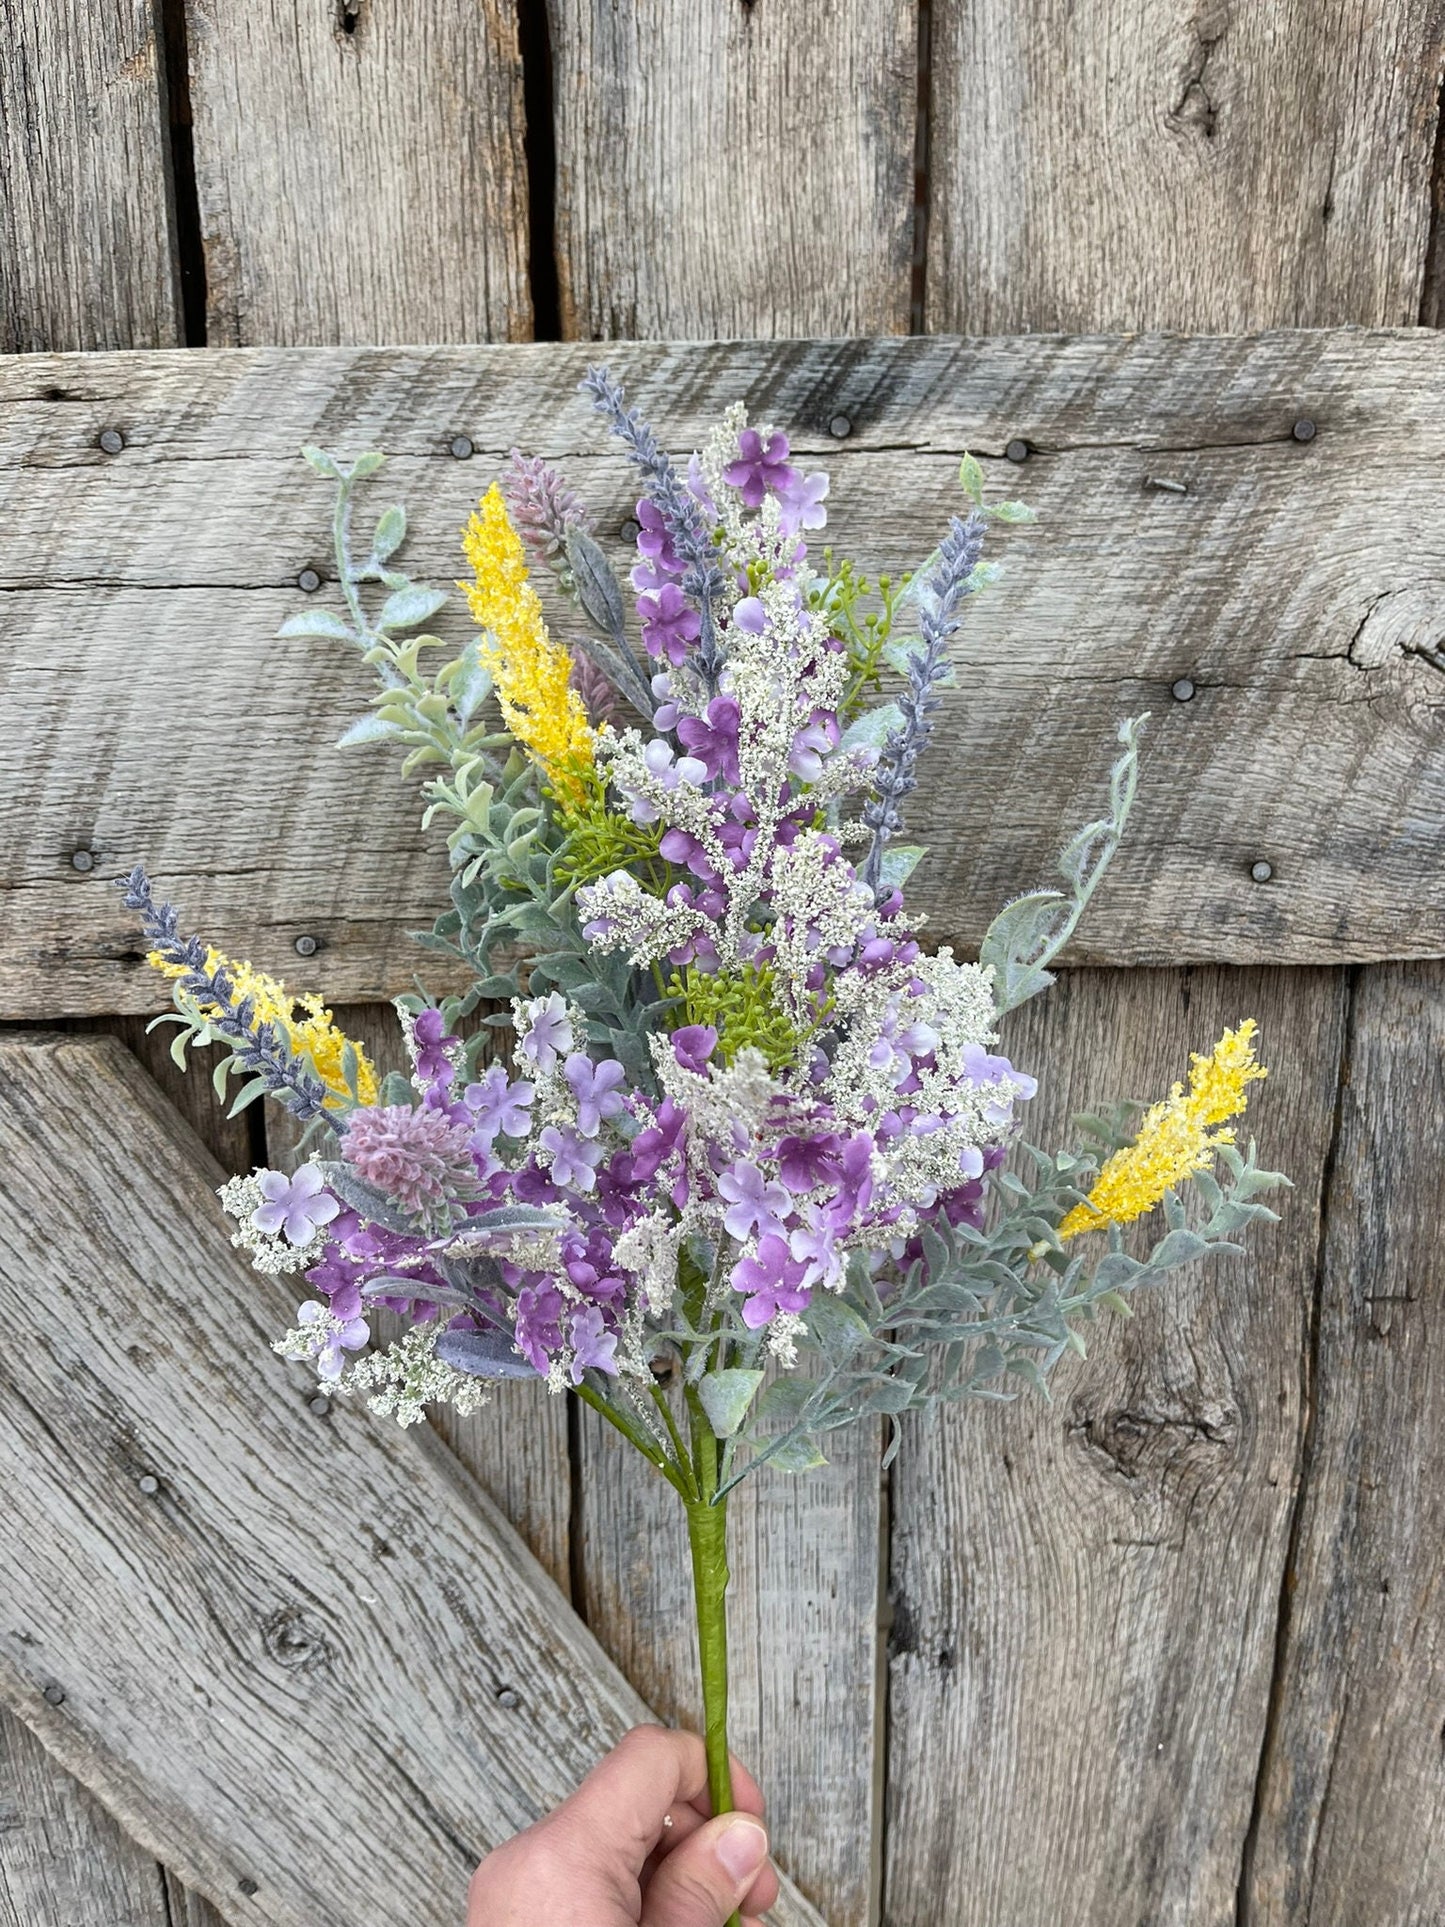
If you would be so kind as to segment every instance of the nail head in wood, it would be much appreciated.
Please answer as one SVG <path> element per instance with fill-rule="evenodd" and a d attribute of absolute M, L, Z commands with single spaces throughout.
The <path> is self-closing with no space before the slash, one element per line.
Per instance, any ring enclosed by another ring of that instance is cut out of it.
<path fill-rule="evenodd" d="M 640 532 L 640 524 L 636 518 L 630 517 L 622 522 L 619 532 L 621 539 L 628 544 L 634 544 Z"/>
<path fill-rule="evenodd" d="M 1180 677 L 1171 686 L 1171 693 L 1175 700 L 1182 702 L 1192 701 L 1196 693 L 1196 684 L 1188 677 Z"/>
<path fill-rule="evenodd" d="M 98 437 L 98 447 L 108 455 L 115 455 L 121 452 L 125 445 L 123 436 L 120 431 L 114 428 L 105 428 Z"/>
<path fill-rule="evenodd" d="M 509 1709 L 514 1708 L 520 1704 L 519 1696 L 515 1690 L 509 1687 L 503 1687 L 498 1689 L 495 1696 L 498 1704 L 504 1708 Z"/>
<path fill-rule="evenodd" d="M 294 948 L 297 954 L 303 957 L 309 957 L 315 955 L 320 947 L 318 939 L 314 935 L 302 934 L 295 939 Z"/>
<path fill-rule="evenodd" d="M 66 1696 L 64 1689 L 57 1683 L 52 1682 L 43 1689 L 43 1696 L 46 1701 L 53 1706 L 58 1706 L 64 1703 Z"/>
<path fill-rule="evenodd" d="M 72 852 L 71 859 L 72 867 L 78 872 L 87 873 L 93 870 L 95 861 L 93 853 L 89 849 L 81 848 Z"/>
<path fill-rule="evenodd" d="M 1014 438 L 1009 440 L 1004 451 L 1007 459 L 1012 463 L 1021 464 L 1029 458 L 1031 451 L 1028 442 L 1021 438 Z"/>
<path fill-rule="evenodd" d="M 148 1474 L 142 1476 L 138 1481 L 138 1488 L 141 1493 L 147 1496 L 155 1495 L 160 1489 L 159 1480 L 153 1475 Z"/>
<path fill-rule="evenodd" d="M 309 594 L 314 593 L 321 587 L 321 575 L 313 568 L 308 567 L 299 572 L 297 579 L 297 586 L 304 592 Z"/>
<path fill-rule="evenodd" d="M 259 1890 L 259 1882 L 248 1876 L 240 1879 L 237 1884 L 241 1894 L 249 1898 L 255 1895 Z"/>
<path fill-rule="evenodd" d="M 452 439 L 449 445 L 449 452 L 455 459 L 462 460 L 470 459 L 474 452 L 474 445 L 470 438 L 464 435 L 458 435 Z"/>
<path fill-rule="evenodd" d="M 1266 860 L 1262 859 L 1255 861 L 1251 866 L 1250 873 L 1251 879 L 1258 883 L 1264 883 L 1270 881 L 1273 875 L 1272 865 Z"/>
<path fill-rule="evenodd" d="M 325 1394 L 317 1394 L 308 1401 L 308 1408 L 315 1416 L 325 1416 L 329 1414 L 331 1409 L 331 1401 Z"/>
<path fill-rule="evenodd" d="M 831 418 L 828 425 L 828 433 L 836 439 L 844 439 L 851 435 L 853 426 L 851 418 L 845 414 L 839 412 Z"/>
<path fill-rule="evenodd" d="M 1294 422 L 1291 432 L 1294 440 L 1301 443 L 1308 443 L 1315 438 L 1317 431 L 1316 424 L 1311 418 L 1301 417 Z"/>

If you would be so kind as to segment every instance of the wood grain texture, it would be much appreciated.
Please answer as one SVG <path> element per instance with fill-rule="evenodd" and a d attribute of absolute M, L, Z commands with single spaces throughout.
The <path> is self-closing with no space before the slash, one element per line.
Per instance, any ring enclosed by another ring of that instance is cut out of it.
<path fill-rule="evenodd" d="M 5 1468 L 7 1556 L 0 1581 L 0 1696 L 143 1844 L 233 1921 L 352 1927 L 359 1893 L 375 1920 L 455 1920 L 477 1855 L 552 1804 L 643 1708 L 475 1482 L 423 1426 L 407 1434 L 343 1403 L 315 1417 L 304 1381 L 266 1353 L 295 1296 L 246 1270 L 215 1217 L 210 1188 L 220 1173 L 168 1104 L 112 1039 L 11 1038 L 0 1044 L 0 1134 L 9 1206 L 0 1225 L 0 1298 L 8 1339 L 0 1374 L 0 1464 Z M 813 1911 L 788 1898 L 777 1918 L 817 1926 Z"/>
<path fill-rule="evenodd" d="M 521 69 L 515 7 L 498 0 L 435 7 L 426 0 L 269 0 L 241 8 L 216 0 L 188 0 L 196 179 L 206 264 L 208 340 L 214 345 L 518 340 L 532 333 L 526 273 L 527 211 Z"/>
<path fill-rule="evenodd" d="M 833 0 L 825 32 L 806 0 L 700 6 L 692 0 L 547 1 L 553 57 L 557 162 L 556 249 L 564 337 L 586 339 L 903 333 L 908 329 L 913 228 L 917 15 L 905 0 Z"/>
<path fill-rule="evenodd" d="M 1138 1301 L 1134 1320 L 1101 1325 L 1085 1361 L 1058 1370 L 1052 1406 L 1026 1396 L 1004 1410 L 957 1410 L 908 1434 L 895 1472 L 886 1921 L 898 1927 L 945 1920 L 955 1927 L 1066 1920 L 1082 1927 L 1198 1927 L 1231 1921 L 1265 1726 L 1280 1585 L 1303 1426 L 1303 1395 L 1324 1158 L 1332 1127 L 1342 1047 L 1346 990 L 1337 972 L 1208 971 L 1068 975 L 1048 998 L 1022 1012 L 1004 1041 L 1017 1061 L 1046 1077 L 1027 1130 L 1048 1145 L 1063 1141 L 1067 1114 L 1122 1094 L 1158 1093 L 1228 1023 L 1256 1013 L 1271 1076 L 1250 1105 L 1263 1159 L 1296 1175 L 1282 1225 L 1250 1238 L 1248 1252 Z"/>
<path fill-rule="evenodd" d="M 133 1843 L 103 1808 L 49 1755 L 29 1729 L 9 1713 L 0 1713 L 0 1927 L 153 1927 L 178 1927 L 168 1912 L 163 1877 L 153 1858 Z"/>
<path fill-rule="evenodd" d="M 0 0 L 0 353 L 168 347 L 178 343 L 178 297 L 172 250 L 168 144 L 155 7 L 150 0 L 114 0 L 100 8 L 78 0 Z"/>
<path fill-rule="evenodd" d="M 934 9 L 926 311 L 928 328 L 982 333 L 1090 329 L 1234 330 L 1277 326 L 1402 325 L 1420 318 L 1445 23 L 1433 0 L 1205 0 L 1030 0 L 965 0 Z"/>
<path fill-rule="evenodd" d="M 1434 1927 L 1445 1908 L 1445 1782 L 1441 1769 L 1445 1676 L 1445 1278 L 1439 1232 L 1438 1173 L 1445 1148 L 1445 980 L 1437 966 L 1380 967 L 1363 972 L 1355 1005 L 1322 1261 L 1303 1499 L 1291 1566 L 1277 1715 L 1268 1746 L 1243 1927 L 1349 1927 L 1364 1919 L 1401 1927 Z"/>
<path fill-rule="evenodd" d="M 570 1537 L 571 1481 L 567 1400 L 550 1394 L 543 1383 L 520 1383 L 481 1411 L 464 1418 L 446 1406 L 431 1411 L 429 1421 L 518 1532 L 562 1593 L 570 1593 Z M 391 1004 L 338 1006 L 333 1013 L 339 1028 L 366 1051 L 379 1075 L 410 1071 L 396 1011 Z M 293 1120 L 275 1105 L 264 1108 L 267 1162 L 281 1168 L 293 1168 L 297 1131 Z M 483 1005 L 476 1019 L 497 1006 Z"/>
<path fill-rule="evenodd" d="M 730 1738 L 734 1751 L 752 1767 L 767 1797 L 770 1831 L 779 1859 L 834 1927 L 867 1927 L 874 1884 L 875 1751 L 878 1717 L 879 1434 L 875 1423 L 831 1437 L 829 1466 L 801 1478 L 765 1469 L 746 1480 L 730 1502 Z M 699 1718 L 696 1644 L 685 1521 L 677 1497 L 599 1417 L 582 1412 L 580 1551 L 584 1581 L 581 1608 L 589 1626 L 651 1706 L 666 1717 L 693 1726 Z"/>
<path fill-rule="evenodd" d="M 1000 533 L 1005 579 L 970 608 L 915 827 L 932 852 L 917 881 L 936 938 L 975 943 L 999 903 L 1050 872 L 1059 841 L 1097 807 L 1118 717 L 1152 710 L 1141 800 L 1130 842 L 1079 935 L 1081 961 L 1331 961 L 1445 951 L 1445 877 L 1434 857 L 1444 805 L 1445 341 L 1429 333 L 1314 332 L 1242 339 L 619 346 L 612 358 L 673 445 L 689 449 L 718 405 L 741 392 L 835 470 L 830 536 L 883 566 L 903 567 L 958 504 L 957 455 L 978 450 L 996 495 L 1022 487 L 1042 513 L 1038 527 Z M 375 499 L 411 499 L 413 572 L 447 582 L 466 509 L 519 435 L 561 459 L 595 503 L 617 559 L 630 484 L 572 390 L 588 351 L 544 347 L 214 354 L 20 362 L 0 369 L 0 589 L 13 623 L 0 681 L 14 722 L 0 747 L 1 1013 L 147 1009 L 160 994 L 105 877 L 143 855 L 198 927 L 297 984 L 343 1000 L 373 998 L 410 983 L 418 957 L 406 933 L 431 921 L 445 876 L 392 755 L 331 748 L 366 700 L 363 668 L 340 646 L 275 642 L 303 566 L 324 567 L 328 495 L 292 453 L 302 439 L 387 447 L 394 462 Z M 122 419 L 129 446 L 111 459 L 91 447 L 98 422 Z M 456 462 L 444 452 L 457 431 L 472 437 L 479 458 Z M 1013 437 L 1037 450 L 1021 470 L 998 456 Z M 841 408 L 854 431 L 840 444 L 825 426 Z M 302 932 L 322 946 L 308 964 L 292 948 Z M 80 846 L 96 853 L 85 876 L 70 861 Z M 1181 676 L 1195 683 L 1192 702 L 1169 694 Z M 459 605 L 439 625 L 465 634 Z"/>

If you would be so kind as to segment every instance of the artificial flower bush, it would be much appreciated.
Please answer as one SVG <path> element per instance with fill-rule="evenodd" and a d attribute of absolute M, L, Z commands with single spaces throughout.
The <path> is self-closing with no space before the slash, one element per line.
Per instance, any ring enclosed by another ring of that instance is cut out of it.
<path fill-rule="evenodd" d="M 1077 1148 L 1053 1155 L 1021 1146 L 1019 1118 L 1037 1083 L 997 1049 L 999 1018 L 1041 989 L 1120 839 L 1135 786 L 1137 725 L 1123 725 L 1105 813 L 1066 845 L 1059 882 L 1003 907 L 974 962 L 929 945 L 906 888 L 924 852 L 901 839 L 968 602 L 991 578 L 982 553 L 990 521 L 1026 519 L 1017 503 L 985 507 L 979 465 L 963 463 L 964 508 L 910 579 L 874 581 L 808 544 L 826 522 L 827 477 L 803 472 L 783 434 L 731 408 L 684 470 L 670 460 L 604 369 L 582 383 L 641 477 L 631 608 L 578 497 L 544 461 L 515 454 L 465 529 L 466 596 L 480 633 L 459 656 L 420 631 L 445 599 L 394 568 L 405 513 L 386 508 L 362 557 L 352 547 L 356 491 L 382 460 L 305 453 L 336 488 L 337 567 L 345 613 L 306 612 L 282 633 L 358 648 L 378 675 L 373 708 L 347 740 L 395 742 L 422 776 L 427 820 L 449 824 L 451 899 L 425 943 L 470 967 L 465 996 L 397 1001 L 413 1073 L 383 1082 L 320 1007 L 186 935 L 138 869 L 123 887 L 174 990 L 178 1058 L 190 1043 L 220 1046 L 217 1086 L 240 1074 L 239 1105 L 264 1092 L 308 1126 L 309 1161 L 231 1181 L 221 1197 L 258 1269 L 302 1274 L 311 1293 L 277 1350 L 409 1425 L 434 1401 L 470 1411 L 507 1379 L 538 1377 L 600 1411 L 679 1493 L 692 1535 L 713 1804 L 727 1808 L 725 1541 L 727 1494 L 759 1463 L 805 1472 L 837 1425 L 1037 1386 L 1103 1310 L 1269 1214 L 1257 1194 L 1279 1181 L 1235 1148 L 1230 1126 L 1257 1077 L 1252 1023 L 1227 1033 L 1160 1105 L 1091 1119 Z M 533 577 L 542 569 L 573 608 L 566 642 L 549 629 Z M 1126 1251 L 1118 1228 L 1163 1202 L 1163 1230 L 1151 1245 Z M 466 1019 L 501 1002 L 510 1053 Z M 369 1314 L 401 1313 L 403 1336 L 372 1351 Z M 680 1362 L 680 1397 L 658 1383 L 663 1359 Z M 1188 1220 L 1175 1190 L 1188 1183 L 1200 1204 Z"/>

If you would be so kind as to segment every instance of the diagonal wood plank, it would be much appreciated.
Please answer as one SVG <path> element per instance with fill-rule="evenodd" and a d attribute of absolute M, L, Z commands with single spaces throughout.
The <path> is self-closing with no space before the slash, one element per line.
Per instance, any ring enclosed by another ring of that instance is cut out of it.
<path fill-rule="evenodd" d="M 1265 1758 L 1257 1834 L 1246 1870 L 1242 1927 L 1351 1927 L 1364 1920 L 1430 1927 L 1445 1900 L 1445 1785 L 1441 1772 L 1445 1683 L 1445 1275 L 1440 1246 L 1438 1191 L 1445 1136 L 1445 981 L 1438 966 L 1377 967 L 1361 974 L 1329 1192 L 1311 1375 L 1312 1408 L 1300 1516 L 1288 1572 L 1277 1712 Z"/>
<path fill-rule="evenodd" d="M 924 786 L 916 828 L 933 851 L 918 880 L 935 938 L 974 943 L 997 904 L 1049 870 L 1060 839 L 1096 808 L 1113 728 L 1121 713 L 1153 711 L 1141 806 L 1129 847 L 1082 931 L 1076 956 L 1094 961 L 1323 961 L 1445 951 L 1445 877 L 1433 857 L 1445 796 L 1440 710 L 1445 700 L 1445 342 L 1433 334 L 1340 332 L 1236 338 L 619 346 L 612 358 L 673 444 L 689 448 L 717 407 L 740 392 L 835 467 L 833 538 L 897 568 L 959 502 L 953 474 L 965 446 L 988 456 L 992 491 L 1025 488 L 1044 519 L 999 538 L 1006 578 L 971 610 L 939 731 L 938 761 L 967 779 Z M 0 682 L 14 723 L 0 749 L 1 1010 L 13 1014 L 153 1008 L 158 993 L 104 876 L 143 853 L 218 942 L 334 999 L 378 997 L 410 982 L 417 955 L 407 939 L 442 899 L 440 837 L 426 845 L 394 756 L 329 748 L 365 701 L 365 675 L 341 646 L 278 644 L 274 630 L 301 601 L 295 573 L 324 561 L 327 502 L 293 451 L 302 439 L 383 444 L 414 515 L 413 570 L 449 581 L 466 506 L 519 435 L 561 458 L 603 510 L 605 537 L 619 558 L 630 483 L 573 393 L 590 348 L 269 352 L 19 362 L 0 369 L 0 589 L 14 614 Z M 112 459 L 92 446 L 102 420 L 121 420 L 129 445 Z M 479 458 L 456 462 L 445 451 L 464 430 Z M 1023 469 L 999 457 L 1012 439 L 1034 449 Z M 293 953 L 301 933 L 321 941 L 309 966 Z M 842 409 L 853 433 L 832 442 L 826 424 Z M 459 607 L 441 627 L 465 634 Z"/>
<path fill-rule="evenodd" d="M 1432 0 L 1257 0 L 1184 6 L 1174 0 L 965 0 L 933 8 L 933 65 L 926 315 L 929 328 L 990 332 L 1165 328 L 1199 330 L 1414 323 L 1420 316 L 1445 26 Z"/>
<path fill-rule="evenodd" d="M 9 1206 L 0 1225 L 0 1298 L 8 1339 L 0 1374 L 0 1452 L 8 1493 L 0 1600 L 0 1695 L 137 1838 L 234 1921 L 349 1927 L 360 1892 L 376 1919 L 457 1919 L 470 1866 L 483 1850 L 552 1804 L 643 1707 L 476 1484 L 425 1427 L 406 1435 L 347 1405 L 313 1416 L 305 1387 L 265 1351 L 294 1295 L 249 1273 L 231 1247 L 207 1191 L 218 1173 L 189 1131 L 114 1041 L 60 1036 L 0 1042 L 0 1137 Z M 817 1923 L 813 1910 L 789 1897 L 778 1920 Z M 297 1831 L 325 1815 L 326 1836 L 302 1842 Z"/>
<path fill-rule="evenodd" d="M 1027 1128 L 1048 1145 L 1062 1140 L 1068 1114 L 1124 1093 L 1151 1094 L 1226 1024 L 1257 1014 L 1270 1078 L 1250 1104 L 1263 1158 L 1297 1177 L 1282 1224 L 1250 1238 L 1248 1255 L 1175 1280 L 1099 1331 L 1088 1360 L 1059 1367 L 1050 1405 L 1026 1394 L 1004 1410 L 962 1408 L 907 1433 L 895 1473 L 886 1923 L 987 1927 L 1065 1919 L 1082 1927 L 1191 1927 L 1231 1920 L 1269 1702 L 1278 1597 L 1303 1430 L 1303 1381 L 1325 1152 L 1332 1128 L 1344 1032 L 1346 989 L 1335 971 L 1067 973 L 1056 990 L 1018 1016 L 1006 1045 L 1045 1081 Z"/>
<path fill-rule="evenodd" d="M 624 1 L 604 7 L 572 0 L 546 0 L 552 40 L 557 173 L 556 248 L 564 336 L 576 339 L 903 333 L 908 328 L 913 240 L 917 13 L 905 0 L 831 0 L 825 27 L 808 0 L 770 0 L 767 5 L 696 6 L 694 0 Z"/>
<path fill-rule="evenodd" d="M 270 0 L 240 8 L 206 0 L 188 0 L 195 168 L 206 269 L 208 339 L 213 345 L 525 339 L 532 331 L 526 274 L 527 207 L 521 67 L 515 7 L 493 0 L 437 8 L 422 0 Z"/>
<path fill-rule="evenodd" d="M 64 1923 L 64 1927 L 175 1927 L 168 1909 L 163 1876 L 154 1859 L 127 1837 L 112 1817 L 51 1757 L 24 1724 L 7 1714 L 0 1716 L 0 1927 L 38 1927 L 38 1923 Z"/>
<path fill-rule="evenodd" d="M 151 0 L 118 0 L 99 8 L 78 0 L 0 0 L 0 352 L 172 347 L 181 339 L 170 205 L 168 134 L 161 67 L 160 10 Z"/>

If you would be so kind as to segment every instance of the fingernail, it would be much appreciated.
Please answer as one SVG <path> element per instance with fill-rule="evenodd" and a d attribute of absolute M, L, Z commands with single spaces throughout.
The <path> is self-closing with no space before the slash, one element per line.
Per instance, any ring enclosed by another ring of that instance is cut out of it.
<path fill-rule="evenodd" d="M 748 1816 L 735 1815 L 730 1817 L 727 1827 L 719 1833 L 715 1846 L 716 1857 L 726 1873 L 738 1884 L 748 1880 L 760 1869 L 768 1854 L 768 1837 L 762 1826 Z"/>

